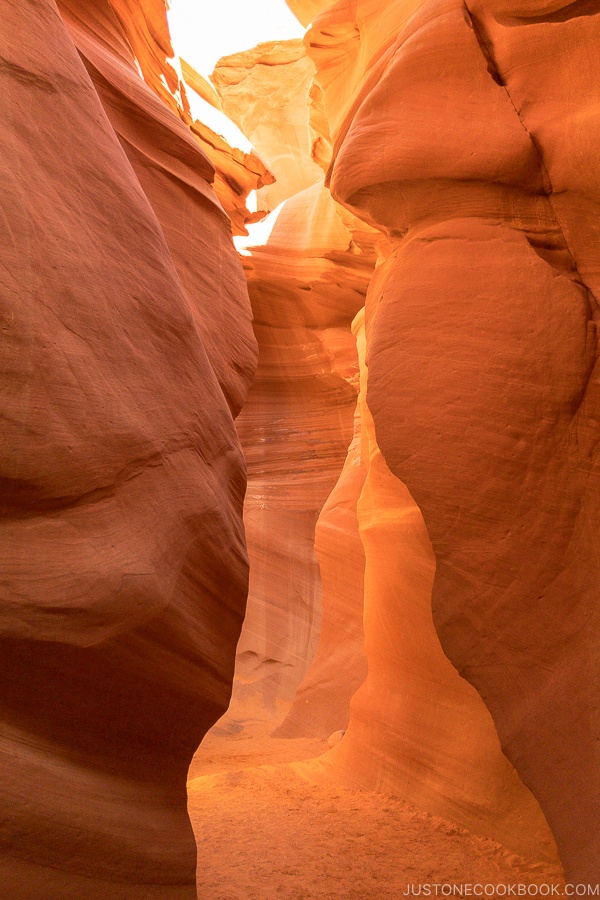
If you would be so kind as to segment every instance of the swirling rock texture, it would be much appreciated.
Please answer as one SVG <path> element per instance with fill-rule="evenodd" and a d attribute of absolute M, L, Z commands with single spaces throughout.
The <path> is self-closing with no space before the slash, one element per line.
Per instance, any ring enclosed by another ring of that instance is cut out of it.
<path fill-rule="evenodd" d="M 245 261 L 260 360 L 251 393 L 237 424 L 248 463 L 248 488 L 244 515 L 251 566 L 249 604 L 238 648 L 233 703 L 228 717 L 236 720 L 275 714 L 279 718 L 294 698 L 299 683 L 319 647 L 317 664 L 293 709 L 294 722 L 286 722 L 284 733 L 328 733 L 347 724 L 349 698 L 364 678 L 364 651 L 362 643 L 362 571 L 354 581 L 348 568 L 345 591 L 335 590 L 321 619 L 321 580 L 315 546 L 315 525 L 342 468 L 352 434 L 358 380 L 356 350 L 349 323 L 362 306 L 375 260 L 374 242 L 377 233 L 336 204 L 323 184 L 323 169 L 312 160 L 311 144 L 318 140 L 327 147 L 326 120 L 312 112 L 316 123 L 309 132 L 307 100 L 314 68 L 299 40 L 267 43 L 219 61 L 212 76 L 223 109 L 252 140 L 277 177 L 273 193 L 258 192 L 259 204 L 271 207 L 287 197 L 266 246 L 252 248 Z M 348 502 L 340 495 L 321 516 L 317 533 L 332 530 Z M 331 555 L 331 549 L 317 541 L 317 556 Z M 345 643 L 335 613 L 344 615 Z"/>
<path fill-rule="evenodd" d="M 598 391 L 596 334 L 599 244 L 597 148 L 598 69 L 589 65 L 600 32 L 600 3 L 524 2 L 517 0 L 398 0 L 382 5 L 371 0 L 341 1 L 317 18 L 308 37 L 334 141 L 334 160 L 328 178 L 335 198 L 388 234 L 393 250 L 371 286 L 366 306 L 368 381 L 367 401 L 374 437 L 389 475 L 405 485 L 422 515 L 433 548 L 427 565 L 422 529 L 419 547 L 423 571 L 436 560 L 432 611 L 443 648 L 460 673 L 477 688 L 493 717 L 504 751 L 539 802 L 555 835 L 568 880 L 600 881 L 600 793 L 598 687 Z M 351 731 L 333 753 L 350 752 Z M 369 586 L 369 535 L 363 520 Z M 372 652 L 381 654 L 386 633 Z"/>
<path fill-rule="evenodd" d="M 0 135 L 3 195 L 2 284 L 3 386 L 2 411 L 2 631 L 0 641 L 2 766 L 1 895 L 12 898 L 194 897 L 195 846 L 186 811 L 186 772 L 199 740 L 227 705 L 249 578 L 240 511 L 246 478 L 232 415 L 244 401 L 256 357 L 245 279 L 231 242 L 230 222 L 210 185 L 215 170 L 185 122 L 187 114 L 165 57 L 171 56 L 163 2 L 63 2 L 34 0 L 4 4 L 0 43 L 3 125 Z"/>
<path fill-rule="evenodd" d="M 292 707 L 283 722 L 274 732 L 275 737 L 320 737 L 324 739 L 347 728 L 350 716 L 350 700 L 366 678 L 367 664 L 364 645 L 363 615 L 365 556 L 358 529 L 357 504 L 366 475 L 366 471 L 361 452 L 361 418 L 357 408 L 354 418 L 354 434 L 340 477 L 320 512 L 315 531 L 315 545 L 322 587 L 322 617 L 318 648 L 307 672 L 298 687 Z"/>
<path fill-rule="evenodd" d="M 372 238 L 364 229 L 356 244 L 349 228 L 349 216 L 342 216 L 321 181 L 286 202 L 266 246 L 254 249 L 245 262 L 259 348 L 258 370 L 248 401 L 237 423 L 248 464 L 248 490 L 244 513 L 251 567 L 248 612 L 238 650 L 234 698 L 246 705 L 245 716 L 254 708 L 278 710 L 281 702 L 290 702 L 319 642 L 321 611 L 321 586 L 314 546 L 317 518 L 342 468 L 352 434 L 353 413 L 356 402 L 356 351 L 349 324 L 362 305 L 373 263 Z"/>

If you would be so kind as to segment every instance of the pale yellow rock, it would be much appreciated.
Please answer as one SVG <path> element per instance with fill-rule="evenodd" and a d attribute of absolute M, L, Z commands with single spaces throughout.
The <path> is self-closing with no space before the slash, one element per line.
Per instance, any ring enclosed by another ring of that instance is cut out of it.
<path fill-rule="evenodd" d="M 219 61 L 211 77 L 221 100 L 223 110 L 242 130 L 276 178 L 275 185 L 265 187 L 258 192 L 258 204 L 261 209 L 274 209 L 282 202 L 322 178 L 322 168 L 311 159 L 307 99 L 314 72 L 313 63 L 307 57 L 301 40 L 262 43 L 250 50 L 225 57 Z"/>

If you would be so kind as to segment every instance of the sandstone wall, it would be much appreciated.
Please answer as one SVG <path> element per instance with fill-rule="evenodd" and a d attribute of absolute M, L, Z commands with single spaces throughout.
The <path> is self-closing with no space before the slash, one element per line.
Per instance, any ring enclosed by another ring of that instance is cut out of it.
<path fill-rule="evenodd" d="M 365 359 L 367 348 L 363 310 L 353 322 L 361 360 L 361 389 L 359 397 L 361 420 L 361 455 L 366 474 L 356 503 L 360 537 L 364 550 L 364 629 L 368 676 L 351 701 L 350 727 L 342 742 L 329 755 L 325 763 L 346 785 L 401 796 L 415 806 L 459 824 L 473 832 L 491 838 L 529 858 L 555 859 L 555 845 L 537 804 L 502 753 L 491 716 L 473 687 L 461 678 L 443 652 L 432 619 L 431 599 L 436 563 L 423 516 L 405 485 L 390 471 L 378 445 L 373 421 L 367 402 L 369 377 Z M 368 302 L 381 290 L 384 265 L 378 269 L 369 287 Z M 338 557 L 338 572 L 343 568 L 352 546 L 349 541 Z"/>
<path fill-rule="evenodd" d="M 321 512 L 343 466 L 352 434 L 358 377 L 356 350 L 349 323 L 362 305 L 375 259 L 373 231 L 333 202 L 323 183 L 323 169 L 313 161 L 313 142 L 322 141 L 319 163 L 327 146 L 327 122 L 312 102 L 313 127 L 309 129 L 309 93 L 314 68 L 300 41 L 270 42 L 220 60 L 212 76 L 223 108 L 253 142 L 278 179 L 274 185 L 258 191 L 260 207 L 285 202 L 266 245 L 251 248 L 244 260 L 259 348 L 258 370 L 248 401 L 237 423 L 248 464 L 249 485 L 244 513 L 251 566 L 248 611 L 238 647 L 234 696 L 229 716 L 237 721 L 260 716 L 280 717 L 296 695 L 296 690 L 319 647 L 317 665 L 302 688 L 281 734 L 328 733 L 347 724 L 349 697 L 364 678 L 364 652 L 362 648 L 362 588 L 360 579 L 348 578 L 342 597 L 331 582 L 324 587 L 330 594 L 321 617 L 322 584 L 318 561 L 333 554 L 327 537 L 315 547 L 315 536 L 330 532 L 335 543 L 336 524 L 347 503 L 340 497 L 327 504 L 332 513 Z M 346 616 L 346 641 L 341 641 L 334 609 Z"/>
<path fill-rule="evenodd" d="M 600 270 L 597 73 L 600 3 L 553 0 L 288 0 L 308 31 L 308 59 L 298 42 L 274 43 L 222 60 L 215 77 L 221 104 L 251 136 L 279 182 L 256 154 L 239 152 L 191 116 L 170 43 L 163 0 L 13 0 L 6 5 L 2 34 L 0 162 L 4 194 L 1 257 L 3 368 L 0 673 L 4 801 L 0 832 L 0 884 L 12 897 L 193 897 L 195 849 L 185 807 L 186 768 L 203 735 L 228 705 L 238 636 L 235 699 L 241 714 L 288 711 L 279 736 L 321 736 L 350 726 L 322 765 L 345 785 L 389 792 L 533 857 L 552 859 L 554 834 L 569 881 L 600 881 L 600 784 L 598 687 L 598 392 L 596 327 Z M 253 189 L 271 206 L 287 198 L 268 243 L 239 262 L 230 239 L 254 219 L 244 200 Z M 251 561 L 249 609 L 241 630 L 249 576 L 241 515 L 245 482 L 242 440 L 250 480 L 245 512 Z M 360 381 L 351 323 L 361 352 Z"/>
<path fill-rule="evenodd" d="M 307 56 L 301 39 L 263 43 L 252 49 L 220 59 L 211 77 L 219 95 L 223 110 L 240 128 L 256 149 L 275 177 L 275 182 L 260 189 L 258 193 L 259 209 L 273 210 L 281 203 L 322 178 L 322 171 L 310 157 L 307 98 L 314 71 L 313 63 Z"/>
<path fill-rule="evenodd" d="M 2 488 L 2 621 L 1 644 L 2 790 L 0 882 L 6 897 L 194 897 L 195 845 L 186 810 L 186 768 L 202 736 L 227 706 L 247 590 L 248 571 L 241 516 L 246 475 L 232 416 L 244 400 L 256 360 L 245 280 L 231 241 L 229 220 L 210 186 L 215 170 L 186 124 L 185 104 L 175 94 L 163 3 L 62 2 L 5 3 L 1 33 L 3 236 L 1 244 L 3 357 Z"/>
<path fill-rule="evenodd" d="M 595 882 L 599 879 L 598 606 L 597 349 L 596 340 L 598 251 L 597 70 L 588 63 L 599 36 L 600 9 L 596 3 L 428 0 L 397 0 L 384 5 L 368 0 L 340 0 L 315 20 L 306 42 L 316 67 L 335 152 L 328 180 L 335 198 L 387 234 L 393 251 L 371 287 L 366 309 L 368 380 L 367 402 L 378 446 L 391 474 L 406 486 L 422 514 L 436 562 L 432 601 L 435 624 L 447 656 L 480 693 L 492 715 L 504 750 L 541 805 L 556 838 L 568 879 Z M 352 727 L 338 752 L 350 752 Z M 387 634 L 401 633 L 400 621 Z"/>
<path fill-rule="evenodd" d="M 350 700 L 367 676 L 367 663 L 364 646 L 363 613 L 365 557 L 358 526 L 357 503 L 366 473 L 361 451 L 361 420 L 358 408 L 354 417 L 354 435 L 339 479 L 322 507 L 315 529 L 315 545 L 322 587 L 322 617 L 318 648 L 310 666 L 297 690 L 291 710 L 274 734 L 280 737 L 320 737 L 324 739 L 347 728 L 350 716 Z"/>

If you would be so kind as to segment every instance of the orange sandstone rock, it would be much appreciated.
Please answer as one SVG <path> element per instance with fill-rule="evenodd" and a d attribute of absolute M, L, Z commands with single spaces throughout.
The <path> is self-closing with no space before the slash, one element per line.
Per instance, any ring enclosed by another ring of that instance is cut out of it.
<path fill-rule="evenodd" d="M 242 715 L 258 707 L 276 709 L 278 701 L 290 701 L 316 650 L 321 616 L 321 586 L 313 544 L 318 515 L 338 477 L 352 433 L 352 419 L 355 400 L 356 356 L 348 324 L 362 303 L 373 263 L 372 238 L 365 234 L 364 252 L 354 245 L 351 233 L 323 184 L 316 184 L 286 202 L 266 246 L 254 249 L 245 262 L 259 348 L 258 371 L 248 400 L 237 425 L 248 462 L 249 485 L 244 512 L 251 566 L 248 612 L 238 650 L 235 699 L 245 706 Z"/>
<path fill-rule="evenodd" d="M 158 219 L 190 304 L 191 310 L 223 392 L 234 414 L 239 412 L 253 371 L 254 355 L 250 324 L 251 312 L 244 299 L 245 289 L 243 273 L 234 260 L 230 227 L 209 184 L 215 171 L 189 127 L 163 104 L 138 75 L 130 49 L 121 45 L 118 27 L 111 28 L 114 13 L 106 0 L 61 0 L 61 10 L 108 117 Z M 222 272 L 222 261 L 228 257 L 232 264 Z"/>
<path fill-rule="evenodd" d="M 241 518 L 244 467 L 231 413 L 242 403 L 255 360 L 249 308 L 225 213 L 209 185 L 214 170 L 183 122 L 135 74 L 124 4 L 60 4 L 71 34 L 51 0 L 7 4 L 1 36 L 3 128 L 0 132 L 5 238 L 1 243 L 3 358 L 1 601 L 2 811 L 0 881 L 5 897 L 194 897 L 195 846 L 186 811 L 185 772 L 201 737 L 227 705 L 247 589 L 248 574 Z M 161 4 L 131 4 L 133 32 L 163 40 L 153 15 Z M 71 33 L 93 78 L 86 72 Z"/>
<path fill-rule="evenodd" d="M 298 20 L 305 26 L 309 25 L 318 13 L 325 9 L 331 4 L 331 0 L 286 0 L 287 4 Z"/>
<path fill-rule="evenodd" d="M 436 563 L 421 512 L 405 486 L 389 469 L 378 446 L 367 399 L 366 338 L 362 311 L 354 321 L 361 361 L 361 454 L 366 472 L 357 507 L 359 531 L 364 550 L 364 626 L 369 675 L 352 700 L 350 726 L 342 742 L 328 755 L 327 766 L 348 785 L 400 796 L 421 809 L 461 824 L 473 833 L 488 836 L 527 857 L 554 859 L 556 850 L 550 833 L 536 802 L 502 753 L 491 717 L 474 688 L 461 678 L 443 652 L 432 620 L 431 595 Z M 385 276 L 385 266 L 378 269 L 368 290 L 377 296 Z M 345 558 L 351 546 L 347 544 L 339 562 Z"/>
<path fill-rule="evenodd" d="M 222 112 L 222 103 L 214 87 L 188 63 L 184 59 L 180 59 L 182 72 L 186 85 L 190 87 L 196 94 L 215 108 Z"/>
<path fill-rule="evenodd" d="M 317 19 L 308 37 L 335 143 L 330 178 L 334 197 L 389 234 L 395 251 L 381 270 L 367 306 L 368 405 L 374 421 L 376 441 L 391 472 L 405 483 L 423 515 L 437 563 L 433 592 L 434 619 L 446 654 L 483 697 L 494 719 L 505 752 L 540 803 L 554 832 L 568 880 L 600 881 L 600 761 L 598 755 L 598 433 L 599 415 L 596 332 L 599 253 L 597 153 L 597 71 L 586 63 L 599 38 L 600 12 L 595 3 L 429 0 L 351 3 L 341 1 Z"/>
<path fill-rule="evenodd" d="M 318 648 L 310 667 L 297 690 L 293 706 L 274 736 L 287 738 L 311 736 L 328 738 L 334 733 L 339 737 L 349 723 L 351 698 L 364 681 L 367 673 L 367 664 L 364 646 L 363 609 L 365 557 L 358 530 L 357 505 L 366 472 L 360 449 L 360 414 L 356 410 L 354 435 L 341 475 L 321 510 L 315 531 L 315 544 L 322 587 L 322 617 Z"/>
<path fill-rule="evenodd" d="M 155 0 L 139 8 L 137 1 L 87 0 L 79 4 L 73 0 L 61 0 L 60 7 L 76 44 L 94 81 L 119 137 L 148 157 L 146 168 L 159 166 L 199 190 L 191 171 L 198 167 L 196 143 L 213 166 L 208 177 L 218 198 L 229 216 L 235 234 L 247 234 L 245 224 L 257 218 L 245 208 L 245 199 L 250 192 L 272 182 L 273 177 L 254 152 L 247 153 L 232 147 L 221 137 L 201 122 L 192 121 L 184 83 L 168 60 L 175 55 L 166 32 L 166 45 L 163 33 L 167 26 L 164 0 Z"/>

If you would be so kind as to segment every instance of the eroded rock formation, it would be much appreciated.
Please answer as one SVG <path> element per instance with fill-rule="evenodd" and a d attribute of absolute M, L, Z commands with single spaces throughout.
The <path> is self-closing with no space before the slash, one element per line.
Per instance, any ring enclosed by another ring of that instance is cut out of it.
<path fill-rule="evenodd" d="M 342 734 L 349 724 L 351 698 L 364 681 L 367 673 L 367 663 L 364 645 L 363 615 L 365 556 L 358 529 L 357 504 L 366 473 L 360 447 L 360 415 L 357 409 L 354 419 L 354 434 L 341 475 L 321 510 L 315 529 L 315 545 L 322 588 L 322 621 L 318 647 L 309 669 L 297 689 L 293 705 L 282 724 L 274 733 L 278 737 L 314 737 L 328 738 L 333 734 Z"/>
<path fill-rule="evenodd" d="M 316 649 L 319 638 L 321 611 L 321 587 L 314 547 L 316 520 L 340 472 L 352 434 L 353 413 L 356 400 L 356 352 L 348 324 L 362 304 L 372 266 L 367 237 L 363 254 L 321 182 L 295 196 L 285 204 L 265 248 L 255 248 L 245 262 L 259 348 L 258 370 L 248 401 L 237 423 L 248 463 L 248 490 L 244 515 L 252 564 L 248 612 L 238 650 L 236 698 L 263 696 L 261 702 L 273 708 L 277 700 L 290 700 Z"/>
<path fill-rule="evenodd" d="M 538 805 L 502 753 L 491 717 L 474 688 L 461 678 L 443 652 L 432 620 L 431 599 L 436 562 L 422 514 L 406 487 L 389 469 L 377 443 L 373 421 L 367 402 L 368 369 L 365 363 L 366 341 L 363 310 L 353 322 L 361 359 L 361 389 L 359 400 L 361 423 L 361 455 L 366 472 L 357 503 L 358 524 L 365 557 L 364 582 L 364 623 L 368 678 L 352 699 L 350 727 L 343 741 L 330 753 L 326 763 L 348 785 L 400 796 L 419 808 L 458 823 L 475 833 L 490 837 L 527 857 L 553 859 L 556 850 Z M 385 266 L 379 268 L 371 283 L 370 292 L 379 292 Z M 342 568 L 352 546 L 347 542 L 337 557 L 337 570 Z"/>
<path fill-rule="evenodd" d="M 378 3 L 362 0 L 335 4 L 315 20 L 307 42 L 317 68 L 335 149 L 329 180 L 335 198 L 388 234 L 394 250 L 370 290 L 367 306 L 368 403 L 377 443 L 390 472 L 406 485 L 424 517 L 437 565 L 433 588 L 433 615 L 446 654 L 483 697 L 494 719 L 505 752 L 538 799 L 554 832 L 568 879 L 599 881 L 600 761 L 598 757 L 598 582 L 597 353 L 598 189 L 595 159 L 599 134 L 595 110 L 598 74 L 585 63 L 598 39 L 600 9 L 597 3 L 457 2 L 453 0 Z"/>
<path fill-rule="evenodd" d="M 186 124 L 187 113 L 166 60 L 170 50 L 163 3 L 82 2 L 33 0 L 5 4 L 1 37 L 3 226 L 2 255 L 3 412 L 2 441 L 2 632 L 0 640 L 3 799 L 0 860 L 2 895 L 10 898 L 55 897 L 194 897 L 195 846 L 186 811 L 186 771 L 201 737 L 227 705 L 248 580 L 241 512 L 245 482 L 244 467 L 232 416 L 243 403 L 256 360 L 247 289 L 231 240 L 230 222 L 211 187 L 214 168 Z"/>
<path fill-rule="evenodd" d="M 322 171 L 310 157 L 309 144 L 307 97 L 314 72 L 313 62 L 307 56 L 301 40 L 262 43 L 253 49 L 222 58 L 211 76 L 220 98 L 223 110 L 240 128 L 249 139 L 276 178 L 275 183 L 261 188 L 258 193 L 259 209 L 273 210 L 281 203 L 322 178 Z"/>
<path fill-rule="evenodd" d="M 300 40 L 265 44 L 219 61 L 212 77 L 224 109 L 248 135 L 279 179 L 272 188 L 259 190 L 259 206 L 273 206 L 288 197 L 265 247 L 257 247 L 244 259 L 259 346 L 258 372 L 238 426 L 248 465 L 249 484 L 244 513 L 251 567 L 248 611 L 238 649 L 232 716 L 244 717 L 286 709 L 320 642 L 323 670 L 302 695 L 300 720 L 290 728 L 329 733 L 329 721 L 342 728 L 347 724 L 349 698 L 364 676 L 361 612 L 362 601 L 333 600 L 321 622 L 321 579 L 314 545 L 316 522 L 342 467 L 351 436 L 357 386 L 357 358 L 349 323 L 362 305 L 375 260 L 373 231 L 333 202 L 323 184 L 323 171 L 312 159 L 307 104 L 313 67 Z M 336 629 L 332 615 L 336 603 L 348 611 L 347 643 L 327 640 L 327 630 Z M 332 686 L 339 677 L 338 664 L 357 654 L 363 663 L 345 667 L 345 687 Z M 362 594 L 360 578 L 348 585 L 350 592 Z M 328 528 L 323 517 L 319 531 Z"/>
<path fill-rule="evenodd" d="M 287 0 L 301 21 L 312 26 L 305 41 L 270 43 L 221 61 L 214 76 L 217 91 L 183 62 L 184 79 L 206 102 L 226 111 L 256 144 L 258 154 L 240 152 L 191 114 L 167 30 L 164 0 L 34 0 L 8 3 L 0 36 L 4 240 L 1 329 L 5 338 L 2 444 L 2 631 L 0 635 L 3 806 L 0 876 L 5 895 L 23 897 L 193 897 L 194 845 L 185 808 L 187 764 L 206 730 L 227 707 L 249 579 L 241 515 L 247 461 L 250 604 L 238 645 L 235 700 L 240 716 L 288 711 L 276 734 L 291 737 L 337 734 L 326 757 L 295 770 L 396 796 L 533 858 L 552 860 L 552 829 L 570 881 L 599 882 L 600 761 L 598 757 L 598 395 L 596 330 L 599 287 L 597 74 L 591 64 L 600 29 L 600 3 L 584 0 Z M 249 213 L 245 198 L 257 189 L 263 211 L 286 200 L 266 245 L 244 257 L 245 276 L 230 240 L 264 212 Z"/>

